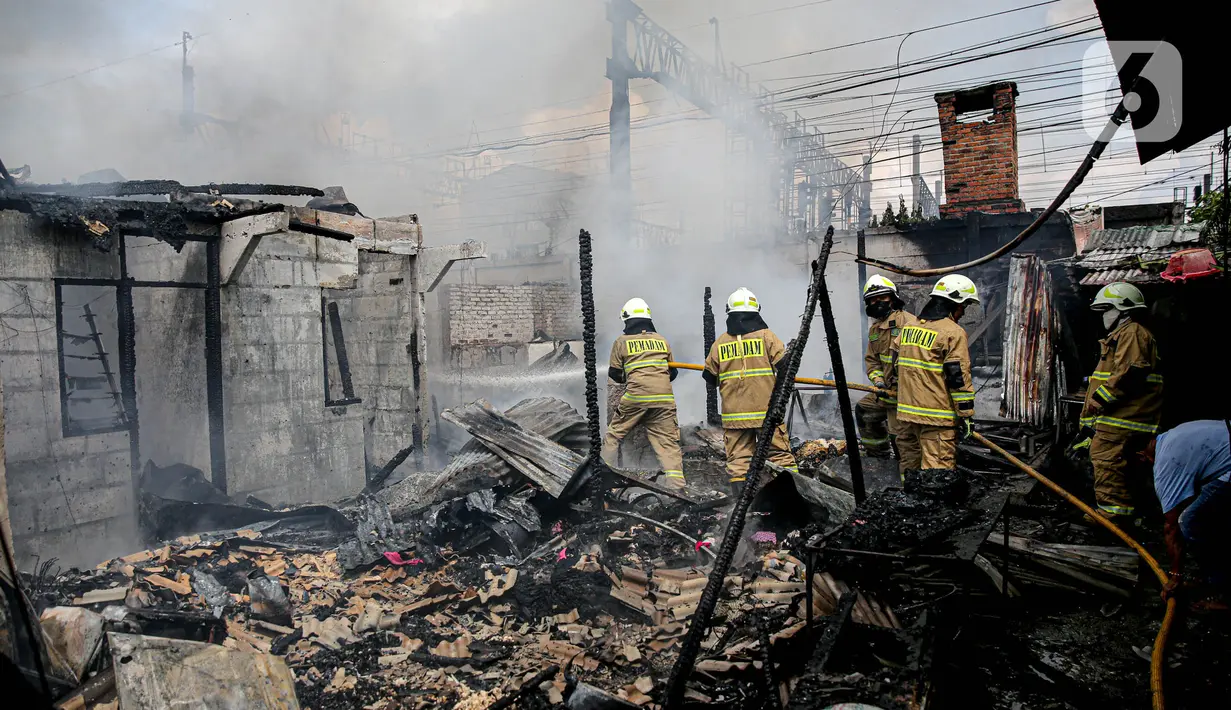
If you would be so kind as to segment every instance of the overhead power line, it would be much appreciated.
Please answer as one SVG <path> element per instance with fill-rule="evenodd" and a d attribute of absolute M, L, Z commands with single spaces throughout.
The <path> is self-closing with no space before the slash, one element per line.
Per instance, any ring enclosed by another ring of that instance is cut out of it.
<path fill-rule="evenodd" d="M 1056 3 L 1061 0 L 1047 0 L 1035 4 L 945 23 L 894 34 L 871 38 L 854 42 L 759 61 L 741 65 L 741 69 L 798 58 L 887 40 L 900 38 L 910 35 L 964 24 L 1022 11 Z"/>

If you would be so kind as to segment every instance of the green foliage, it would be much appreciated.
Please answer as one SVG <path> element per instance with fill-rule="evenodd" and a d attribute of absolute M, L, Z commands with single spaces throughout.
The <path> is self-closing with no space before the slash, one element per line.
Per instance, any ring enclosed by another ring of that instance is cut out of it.
<path fill-rule="evenodd" d="M 1221 228 L 1224 202 L 1222 198 L 1223 194 L 1221 190 L 1215 190 L 1205 193 L 1197 200 L 1196 205 L 1188 210 L 1192 222 L 1205 222 L 1206 226 L 1202 233 L 1207 235 L 1218 232 Z"/>

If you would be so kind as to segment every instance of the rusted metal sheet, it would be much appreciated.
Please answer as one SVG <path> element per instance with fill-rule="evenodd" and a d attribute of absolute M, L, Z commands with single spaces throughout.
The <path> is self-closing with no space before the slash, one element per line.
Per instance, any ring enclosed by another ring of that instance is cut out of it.
<path fill-rule="evenodd" d="M 1010 261 L 1004 334 L 1004 391 L 1000 415 L 1006 418 L 1041 427 L 1050 419 L 1059 394 L 1064 393 L 1064 369 L 1055 347 L 1060 327 L 1058 314 L 1053 306 L 1052 283 L 1046 264 L 1033 254 L 1015 254 Z"/>
<path fill-rule="evenodd" d="M 215 644 L 109 632 L 108 639 L 116 675 L 116 685 L 120 706 L 126 710 L 159 710 L 176 707 L 191 707 L 221 710 L 240 708 L 279 710 L 299 710 L 293 676 L 283 660 L 270 654 L 239 651 Z"/>

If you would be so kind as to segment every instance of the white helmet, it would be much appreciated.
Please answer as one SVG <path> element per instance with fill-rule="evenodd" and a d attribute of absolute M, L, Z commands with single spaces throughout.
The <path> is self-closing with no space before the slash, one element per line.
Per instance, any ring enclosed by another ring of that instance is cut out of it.
<path fill-rule="evenodd" d="M 1114 308 L 1120 311 L 1147 308 L 1142 292 L 1136 287 L 1126 282 L 1116 282 L 1104 286 L 1098 293 L 1092 302 L 1091 309 L 1102 311 Z"/>
<path fill-rule="evenodd" d="M 867 281 L 863 290 L 863 297 L 866 301 L 869 298 L 888 293 L 895 297 L 898 297 L 898 291 L 896 285 L 887 278 L 881 275 L 872 275 Z"/>
<path fill-rule="evenodd" d="M 632 298 L 624 304 L 620 314 L 622 322 L 626 322 L 632 318 L 643 318 L 647 319 L 651 318 L 651 312 L 647 303 L 642 298 Z"/>
<path fill-rule="evenodd" d="M 726 313 L 737 312 L 760 312 L 760 306 L 756 296 L 749 289 L 740 287 L 727 298 Z"/>
<path fill-rule="evenodd" d="M 945 298 L 959 305 L 972 302 L 978 304 L 979 300 L 977 289 L 973 281 L 966 277 L 958 274 L 952 274 L 944 277 L 937 282 L 930 295 Z"/>

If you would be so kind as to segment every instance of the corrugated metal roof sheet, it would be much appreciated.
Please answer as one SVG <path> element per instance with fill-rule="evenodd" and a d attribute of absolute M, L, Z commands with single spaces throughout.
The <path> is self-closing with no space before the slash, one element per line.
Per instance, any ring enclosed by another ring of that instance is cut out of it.
<path fill-rule="evenodd" d="M 1080 280 L 1081 285 L 1103 285 L 1119 281 L 1134 283 L 1161 283 L 1160 274 L 1165 268 L 1171 255 L 1180 250 L 1200 245 L 1203 222 L 1183 225 L 1142 226 L 1119 229 L 1096 230 L 1092 235 L 1089 249 L 1077 258 L 1075 266 L 1091 271 Z"/>
<path fill-rule="evenodd" d="M 1086 286 L 1100 286 L 1115 282 L 1142 283 L 1162 283 L 1163 279 L 1156 273 L 1147 271 L 1137 268 L 1119 269 L 1108 269 L 1093 271 L 1081 279 L 1080 284 Z"/>
<path fill-rule="evenodd" d="M 1177 245 L 1190 245 L 1199 243 L 1203 222 L 1182 225 L 1140 226 L 1121 229 L 1094 230 L 1086 254 L 1105 249 L 1162 249 Z"/>

